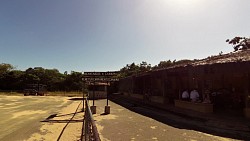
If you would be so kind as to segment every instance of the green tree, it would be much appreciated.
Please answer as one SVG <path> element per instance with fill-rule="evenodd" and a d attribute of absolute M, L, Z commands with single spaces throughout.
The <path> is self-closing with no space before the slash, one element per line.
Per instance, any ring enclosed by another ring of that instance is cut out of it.
<path fill-rule="evenodd" d="M 152 70 L 159 69 L 167 68 L 173 65 L 172 61 L 170 60 L 166 60 L 168 61 L 160 61 L 160 63 L 152 68 L 154 69 Z"/>
<path fill-rule="evenodd" d="M 250 38 L 242 37 L 234 37 L 234 38 L 230 40 L 231 39 L 227 39 L 226 42 L 228 42 L 228 43 L 233 45 L 234 51 L 243 50 L 245 50 L 250 49 Z"/>
<path fill-rule="evenodd" d="M 7 90 L 22 90 L 24 85 L 23 82 L 22 77 L 24 73 L 22 72 L 24 71 L 17 70 L 13 70 L 9 72 L 3 77 L 5 78 L 1 79 L 4 81 L 4 86 L 3 88 Z"/>
<path fill-rule="evenodd" d="M 10 64 L 3 63 L 1 64 L 0 65 L 0 77 L 2 77 L 9 72 L 15 68 Z"/>
<path fill-rule="evenodd" d="M 9 76 L 9 74 L 14 67 L 10 64 L 3 63 L 1 64 L 0 65 L 0 89 L 7 90 L 5 89 L 9 89 L 9 83 L 10 81 L 8 80 Z"/>
<path fill-rule="evenodd" d="M 142 61 L 142 64 L 141 62 L 139 66 L 140 74 L 142 72 L 146 72 L 151 70 L 151 64 L 149 64 L 145 61 Z"/>
<path fill-rule="evenodd" d="M 135 64 L 135 63 L 128 64 L 119 71 L 118 78 L 122 78 L 134 75 L 141 73 L 146 72 L 151 70 L 151 64 L 149 64 L 145 61 L 143 61 L 139 64 Z"/>
<path fill-rule="evenodd" d="M 38 67 L 34 68 L 29 68 L 26 70 L 24 75 L 23 78 L 25 84 L 31 84 L 36 83 L 43 84 L 47 85 L 47 89 L 50 91 L 63 90 L 63 83 L 65 79 L 65 76 L 62 74 L 56 69 L 45 69 L 41 67 Z"/>
<path fill-rule="evenodd" d="M 128 64 L 124 67 L 121 69 L 120 68 L 120 72 L 119 77 L 121 78 L 126 77 L 137 74 L 138 72 L 139 74 L 139 69 L 140 67 L 134 63 L 130 64 Z"/>
<path fill-rule="evenodd" d="M 64 86 L 65 90 L 70 91 L 75 91 L 82 90 L 83 84 L 82 77 L 83 79 L 83 74 L 80 72 L 78 72 L 72 71 L 71 74 L 66 75 L 66 78 L 64 82 Z"/>
<path fill-rule="evenodd" d="M 64 88 L 63 84 L 65 80 L 66 76 L 67 75 L 62 74 L 56 69 L 45 69 L 45 72 L 41 82 L 47 85 L 48 89 L 48 90 L 53 91 L 64 90 Z"/>

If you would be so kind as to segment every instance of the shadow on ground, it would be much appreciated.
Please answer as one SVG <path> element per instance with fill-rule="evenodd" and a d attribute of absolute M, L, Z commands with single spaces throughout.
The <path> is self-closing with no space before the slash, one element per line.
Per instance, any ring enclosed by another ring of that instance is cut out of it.
<path fill-rule="evenodd" d="M 82 97 L 78 97 L 76 98 L 71 98 L 68 100 L 77 101 L 83 101 L 83 98 Z"/>
<path fill-rule="evenodd" d="M 187 115 L 170 111 L 163 110 L 156 108 L 151 107 L 148 105 L 134 101 L 118 98 L 120 97 L 112 97 L 110 100 L 115 103 L 124 107 L 132 111 L 137 113 L 151 118 L 163 123 L 171 126 L 177 128 L 181 129 L 194 130 L 205 133 L 223 137 L 236 139 L 241 140 L 250 140 L 250 133 L 248 132 L 233 130 L 224 129 L 215 127 L 209 127 L 206 123 L 208 120 L 204 118 L 194 117 Z M 170 114 L 173 115 L 177 117 L 176 119 L 168 118 L 170 117 L 166 116 Z"/>
<path fill-rule="evenodd" d="M 83 122 L 83 119 L 79 120 L 67 119 L 69 120 L 56 120 L 53 118 L 67 116 L 72 115 L 73 117 L 74 114 L 83 113 L 81 112 L 77 112 L 75 113 L 71 113 L 62 115 L 54 114 L 51 115 L 44 120 L 40 122 L 44 122 L 57 123 L 65 123 L 72 122 L 70 123 L 79 122 Z"/>

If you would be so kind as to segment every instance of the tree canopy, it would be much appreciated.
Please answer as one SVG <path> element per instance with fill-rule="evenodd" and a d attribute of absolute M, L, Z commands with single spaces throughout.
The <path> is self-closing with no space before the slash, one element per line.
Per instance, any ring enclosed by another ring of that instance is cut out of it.
<path fill-rule="evenodd" d="M 64 73 L 60 73 L 57 69 L 46 69 L 41 67 L 29 68 L 24 71 L 19 70 L 15 70 L 13 66 L 10 64 L 1 63 L 3 64 L 0 64 L 0 90 L 23 90 L 27 84 L 42 84 L 47 85 L 47 89 L 50 91 L 73 91 L 82 90 L 83 84 L 82 78 L 85 75 L 80 72 L 71 71 L 69 74 L 66 70 Z M 140 62 L 142 63 L 136 64 L 134 63 L 128 64 L 124 67 L 119 70 L 118 76 L 114 76 L 117 78 L 122 78 L 130 76 L 139 74 L 140 73 L 144 73 L 155 70 L 168 68 L 174 66 L 188 64 L 193 62 L 193 60 L 183 59 L 185 60 L 181 60 L 177 61 L 175 60 L 171 61 L 171 60 L 162 61 L 157 65 L 151 67 L 151 64 L 150 64 L 145 61 Z"/>
<path fill-rule="evenodd" d="M 174 66 L 188 64 L 193 62 L 193 60 L 184 59 L 182 60 L 177 61 L 175 60 L 171 61 L 171 60 L 164 61 L 160 61 L 160 63 L 159 64 L 154 66 L 155 67 L 151 67 L 151 64 L 149 64 L 145 61 L 142 61 L 142 63 L 138 64 L 133 63 L 129 64 L 128 64 L 124 67 L 121 69 L 120 70 L 119 77 L 121 78 L 130 76 L 135 75 L 140 73 L 144 73 L 152 70 L 163 69 Z"/>
<path fill-rule="evenodd" d="M 62 74 L 56 69 L 45 69 L 41 67 L 31 68 L 26 69 L 25 71 L 15 70 L 14 71 L 14 67 L 10 64 L 0 64 L 0 90 L 23 90 L 27 84 L 43 84 L 47 85 L 47 89 L 50 91 L 74 91 L 81 90 L 83 85 L 83 83 L 81 80 L 83 76 L 84 75 L 80 72 L 76 72 L 72 71 L 70 74 L 66 73 Z"/>
<path fill-rule="evenodd" d="M 233 45 L 234 51 L 243 50 L 245 50 L 250 49 L 250 38 L 242 37 L 234 37 L 234 38 L 230 40 L 231 39 L 227 39 L 226 42 L 228 42 L 228 43 Z"/>

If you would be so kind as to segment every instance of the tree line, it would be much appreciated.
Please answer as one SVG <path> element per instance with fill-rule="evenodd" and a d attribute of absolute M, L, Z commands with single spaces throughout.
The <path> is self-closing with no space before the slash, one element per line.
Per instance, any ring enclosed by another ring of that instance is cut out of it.
<path fill-rule="evenodd" d="M 29 68 L 24 71 L 18 70 L 17 70 L 10 64 L 3 63 L 1 64 L 0 65 L 0 90 L 24 90 L 28 83 L 29 84 L 42 84 L 47 85 L 47 90 L 50 91 L 75 91 L 82 90 L 84 83 L 82 79 L 84 76 L 84 74 L 80 72 L 71 71 L 68 75 L 68 72 L 61 73 L 56 69 L 46 69 L 41 67 Z M 169 67 L 180 64 L 192 62 L 191 60 L 185 60 L 175 61 L 168 60 L 166 61 L 161 61 L 158 65 L 151 67 L 151 65 L 144 61 L 141 62 L 143 63 L 137 64 L 133 63 L 131 64 L 127 64 L 125 67 L 121 68 L 118 74 L 117 78 L 122 78 L 126 77 L 140 73 L 146 72 L 152 70 L 160 69 Z"/>
<path fill-rule="evenodd" d="M 150 63 L 149 65 L 146 61 L 142 61 L 142 63 L 138 64 L 132 63 L 127 65 L 121 69 L 120 70 L 119 77 L 122 78 L 134 75 L 141 73 L 144 73 L 150 71 L 156 70 L 163 69 L 175 66 L 187 64 L 191 63 L 197 60 L 192 60 L 184 59 L 182 60 L 175 61 L 177 60 L 170 61 L 172 60 L 160 61 L 160 63 L 159 64 L 152 67 Z"/>
<path fill-rule="evenodd" d="M 47 85 L 48 92 L 49 91 L 76 91 L 81 90 L 83 86 L 83 82 L 82 79 L 83 75 L 81 72 L 77 72 L 73 71 L 69 74 L 66 72 L 62 74 L 56 69 L 45 69 L 41 67 L 31 68 L 26 69 L 28 70 L 23 71 L 19 70 L 15 70 L 13 66 L 10 64 L 1 63 L 3 64 L 0 64 L 0 90 L 23 90 L 26 86 L 28 84 L 42 84 Z"/>

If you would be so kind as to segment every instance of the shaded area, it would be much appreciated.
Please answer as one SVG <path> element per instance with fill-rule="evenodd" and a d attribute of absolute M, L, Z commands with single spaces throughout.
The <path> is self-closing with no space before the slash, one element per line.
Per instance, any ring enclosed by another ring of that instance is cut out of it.
<path fill-rule="evenodd" d="M 122 98 L 122 97 L 117 96 L 113 96 L 110 100 L 132 111 L 137 113 L 154 119 L 165 124 L 167 124 L 173 127 L 179 128 L 182 129 L 194 130 L 214 135 L 224 137 L 237 139 L 244 140 L 250 140 L 250 132 L 247 131 L 243 129 L 227 129 L 219 127 L 219 124 L 223 124 L 221 123 L 215 123 L 219 121 L 208 120 L 205 116 L 204 118 L 200 117 L 195 117 L 195 115 L 191 116 L 184 113 L 179 113 L 172 111 L 168 111 L 157 108 L 153 108 L 152 106 L 146 105 L 140 102 Z M 218 124 L 218 127 L 209 125 L 212 122 L 214 122 L 214 125 Z"/>

